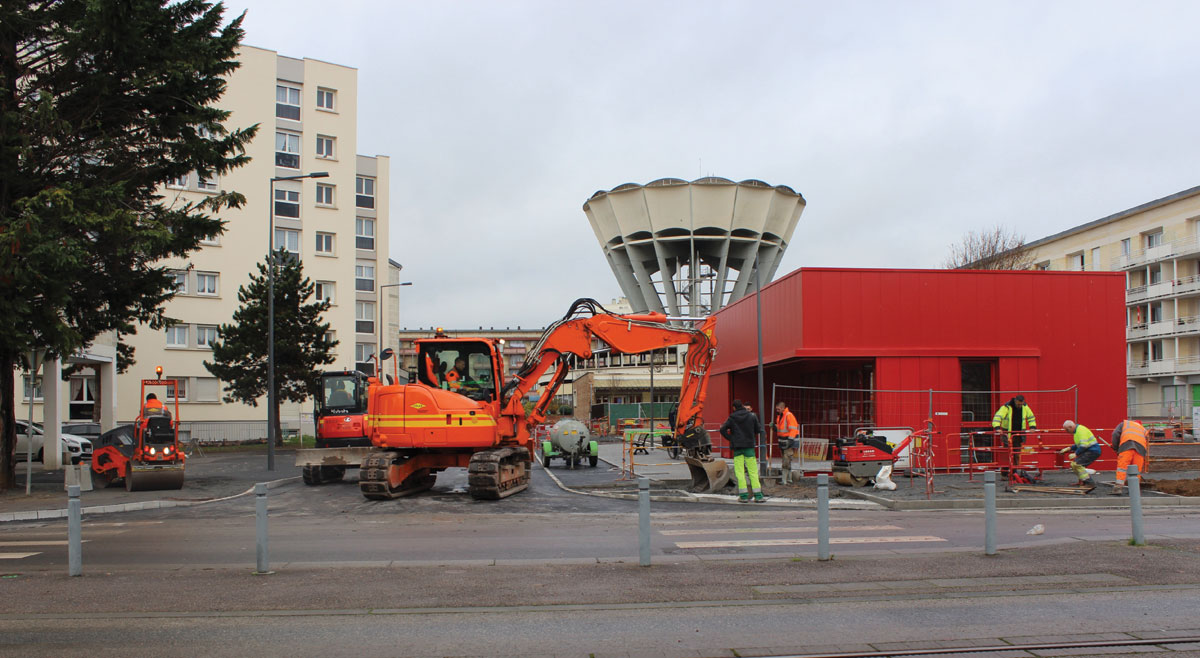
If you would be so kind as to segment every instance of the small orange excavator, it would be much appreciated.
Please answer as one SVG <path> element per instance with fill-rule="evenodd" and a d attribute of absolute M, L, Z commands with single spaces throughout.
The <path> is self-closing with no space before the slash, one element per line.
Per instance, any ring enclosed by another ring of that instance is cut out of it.
<path fill-rule="evenodd" d="M 182 489 L 184 481 L 184 465 L 187 457 L 179 450 L 178 439 L 179 406 L 177 396 L 175 400 L 173 417 L 163 406 L 144 406 L 132 428 L 132 436 L 116 432 L 110 434 L 113 441 L 94 450 L 91 466 L 94 478 L 107 486 L 122 478 L 127 491 Z M 178 380 L 161 378 L 162 366 L 156 366 L 156 379 L 142 379 L 139 401 L 145 400 L 146 386 L 165 386 L 172 392 L 177 390 Z"/>
<path fill-rule="evenodd" d="M 647 352 L 673 345 L 687 345 L 685 372 L 675 430 L 676 443 L 683 448 L 693 475 L 693 491 L 713 491 L 729 482 L 726 462 L 712 457 L 710 440 L 701 418 L 711 362 L 717 349 L 711 316 L 694 329 L 672 326 L 662 313 L 617 315 L 608 311 L 593 299 L 575 300 L 567 314 L 547 328 L 518 371 L 506 380 L 500 341 L 487 338 L 450 338 L 439 330 L 435 338 L 416 340 L 418 370 L 416 383 L 385 386 L 372 377 L 368 391 L 368 433 L 373 449 L 362 461 L 359 489 L 367 499 L 392 499 L 432 488 L 438 471 L 456 467 L 468 468 L 468 492 L 475 499 L 501 499 L 528 487 L 534 451 L 533 429 L 545 420 L 547 409 L 567 375 L 571 358 L 591 358 L 595 344 L 604 346 L 614 354 Z M 544 375 L 550 377 L 528 414 L 523 404 Z"/>

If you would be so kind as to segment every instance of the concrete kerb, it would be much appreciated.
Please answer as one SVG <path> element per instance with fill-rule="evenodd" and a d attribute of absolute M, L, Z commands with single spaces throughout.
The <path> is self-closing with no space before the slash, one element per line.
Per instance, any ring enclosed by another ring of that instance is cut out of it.
<path fill-rule="evenodd" d="M 83 507 L 81 512 L 85 515 L 92 515 L 180 507 L 188 507 L 222 502 L 253 494 L 254 490 L 253 486 L 243 492 L 226 497 L 196 500 L 157 500 L 118 504 Z M 0 522 L 36 520 L 63 518 L 67 516 L 67 509 L 49 509 L 47 510 L 31 510 L 18 512 L 0 513 Z M 268 489 L 273 489 L 292 481 L 299 480 L 299 475 L 267 482 Z"/>
<path fill-rule="evenodd" d="M 995 505 L 999 509 L 1063 509 L 1086 508 L 1128 508 L 1128 498 L 1119 498 L 1105 495 L 1094 497 L 1084 497 L 1068 499 L 1042 498 L 1015 499 L 1009 498 L 998 498 Z M 980 499 L 908 500 L 895 500 L 845 487 L 842 491 L 847 495 L 874 503 L 890 510 L 946 510 L 983 509 L 985 500 Z M 1200 497 L 1173 496 L 1160 498 L 1142 498 L 1142 505 L 1148 507 L 1200 507 Z"/>
<path fill-rule="evenodd" d="M 678 489 L 672 489 L 675 495 L 650 495 L 651 502 L 673 502 L 738 505 L 745 507 L 734 495 L 693 493 Z M 638 494 L 579 490 L 567 486 L 550 470 L 542 466 L 539 461 L 538 466 L 547 473 L 560 489 L 573 494 L 622 500 L 638 501 Z M 769 497 L 765 503 L 755 505 L 756 507 L 769 506 L 799 508 L 816 508 L 816 499 L 795 499 L 776 497 Z M 830 501 L 831 508 L 850 509 L 879 509 L 879 504 L 872 501 Z M 606 463 L 617 468 L 621 466 L 601 458 Z M 655 483 L 661 481 L 652 479 Z"/>

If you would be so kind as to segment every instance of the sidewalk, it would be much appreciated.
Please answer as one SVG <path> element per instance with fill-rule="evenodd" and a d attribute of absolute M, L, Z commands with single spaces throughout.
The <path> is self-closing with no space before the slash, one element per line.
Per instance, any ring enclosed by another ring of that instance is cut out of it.
<path fill-rule="evenodd" d="M 268 472 L 266 451 L 264 447 L 261 455 L 253 452 L 221 452 L 203 456 L 195 455 L 187 459 L 184 487 L 180 490 L 167 490 L 128 492 L 120 485 L 81 492 L 81 499 L 84 513 L 93 514 L 196 505 L 248 494 L 258 482 L 277 482 L 299 477 L 301 469 L 293 465 L 294 451 L 276 450 L 274 470 Z M 30 496 L 25 494 L 24 464 L 18 464 L 18 488 L 0 492 L 0 522 L 66 517 L 67 496 L 64 486 L 65 470 L 47 471 L 35 462 Z"/>

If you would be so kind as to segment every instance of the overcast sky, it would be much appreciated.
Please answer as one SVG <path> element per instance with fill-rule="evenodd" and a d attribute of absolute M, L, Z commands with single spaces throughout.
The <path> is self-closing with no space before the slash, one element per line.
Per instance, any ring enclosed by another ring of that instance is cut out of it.
<path fill-rule="evenodd" d="M 1004 224 L 1031 240 L 1200 184 L 1200 47 L 1196 42 L 1200 2 L 610 2 L 393 2 L 290 0 L 236 0 L 225 3 L 231 15 L 247 9 L 245 42 L 290 56 L 323 59 L 359 69 L 359 152 L 391 156 L 391 253 L 415 287 L 402 289 L 401 321 L 405 326 L 545 326 L 579 296 L 608 300 L 621 294 L 581 207 L 595 191 L 672 176 L 689 180 L 708 175 L 788 185 L 808 201 L 777 277 L 802 266 L 937 268 L 964 232 Z"/>

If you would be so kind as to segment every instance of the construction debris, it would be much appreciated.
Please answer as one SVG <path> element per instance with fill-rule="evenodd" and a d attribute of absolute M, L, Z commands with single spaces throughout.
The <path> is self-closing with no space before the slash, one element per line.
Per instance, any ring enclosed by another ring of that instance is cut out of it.
<path fill-rule="evenodd" d="M 1033 493 L 1046 493 L 1062 495 L 1085 495 L 1096 489 L 1095 485 L 1090 485 L 1086 487 L 1068 487 L 1046 486 L 1021 485 L 1012 487 L 1012 491 L 1018 493 L 1032 492 Z"/>

